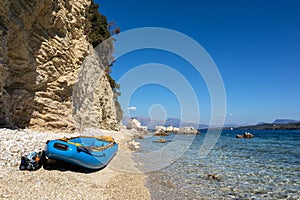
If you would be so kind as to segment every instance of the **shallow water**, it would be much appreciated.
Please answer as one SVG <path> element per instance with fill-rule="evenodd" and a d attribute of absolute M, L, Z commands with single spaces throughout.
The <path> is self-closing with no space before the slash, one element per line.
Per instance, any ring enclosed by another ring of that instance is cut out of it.
<path fill-rule="evenodd" d="M 236 139 L 235 135 L 244 133 L 241 131 L 223 131 L 217 143 L 209 154 L 204 158 L 200 158 L 199 154 L 199 150 L 206 135 L 205 132 L 195 137 L 192 135 L 179 136 L 178 140 L 193 140 L 187 151 L 183 154 L 173 163 L 162 169 L 148 173 L 149 177 L 146 185 L 150 188 L 152 199 L 300 199 L 300 131 L 254 131 L 248 131 L 256 136 L 251 139 Z M 148 152 L 162 148 L 167 145 L 151 142 L 161 137 L 151 137 L 139 140 L 142 144 L 142 148 L 141 152 Z M 152 159 L 164 161 L 164 157 Z M 166 138 L 169 139 L 174 139 L 174 134 Z"/>

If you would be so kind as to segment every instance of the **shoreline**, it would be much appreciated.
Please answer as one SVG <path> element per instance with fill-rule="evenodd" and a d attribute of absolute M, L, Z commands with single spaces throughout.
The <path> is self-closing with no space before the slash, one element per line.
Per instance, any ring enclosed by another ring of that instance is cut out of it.
<path fill-rule="evenodd" d="M 149 189 L 145 186 L 147 181 L 147 175 L 133 170 L 125 167 L 135 166 L 131 159 L 132 153 L 128 148 L 126 142 L 132 139 L 126 130 L 118 131 L 112 131 L 100 130 L 101 134 L 113 136 L 119 145 L 119 149 L 116 155 L 105 169 L 90 173 L 84 173 L 67 170 L 47 170 L 43 168 L 36 171 L 20 171 L 19 167 L 21 156 L 29 153 L 33 151 L 38 151 L 43 150 L 47 140 L 55 139 L 63 137 L 77 136 L 79 133 L 63 133 L 41 132 L 26 129 L 20 130 L 0 129 L 0 165 L 2 169 L 0 172 L 0 199 L 57 199 L 151 199 Z"/>

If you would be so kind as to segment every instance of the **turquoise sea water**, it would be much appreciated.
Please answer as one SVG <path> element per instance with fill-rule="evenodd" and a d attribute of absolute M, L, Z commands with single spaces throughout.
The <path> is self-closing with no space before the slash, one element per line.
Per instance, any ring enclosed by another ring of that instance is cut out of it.
<path fill-rule="evenodd" d="M 196 136 L 186 152 L 179 157 L 175 162 L 162 169 L 148 173 L 149 177 L 146 185 L 150 188 L 152 199 L 300 199 L 300 131 L 267 131 L 263 130 L 257 131 L 248 131 L 256 136 L 251 139 L 236 139 L 234 135 L 245 133 L 242 131 L 235 130 L 233 131 L 223 131 L 216 145 L 205 158 L 200 158 L 199 150 L 207 133 L 203 132 Z M 166 144 L 155 143 L 151 142 L 160 138 L 173 140 L 174 134 L 167 137 L 150 137 L 138 140 L 142 145 L 141 152 L 149 152 L 155 149 L 163 148 Z M 185 135 L 178 139 L 189 140 L 192 135 Z M 166 158 L 162 157 L 153 159 L 163 160 Z"/>

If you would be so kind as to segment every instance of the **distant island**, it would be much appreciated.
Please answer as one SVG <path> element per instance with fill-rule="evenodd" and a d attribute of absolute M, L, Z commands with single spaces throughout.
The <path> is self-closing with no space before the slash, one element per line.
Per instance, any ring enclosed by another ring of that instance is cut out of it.
<path fill-rule="evenodd" d="M 245 130 L 295 130 L 300 129 L 300 121 L 299 121 L 292 119 L 277 119 L 270 123 L 260 122 L 255 125 L 250 125 L 237 127 L 234 129 Z"/>
<path fill-rule="evenodd" d="M 292 122 L 290 123 L 284 124 L 266 123 L 262 123 L 255 125 L 247 126 L 243 126 L 235 128 L 235 129 L 244 130 L 299 130 L 300 128 L 300 122 Z"/>

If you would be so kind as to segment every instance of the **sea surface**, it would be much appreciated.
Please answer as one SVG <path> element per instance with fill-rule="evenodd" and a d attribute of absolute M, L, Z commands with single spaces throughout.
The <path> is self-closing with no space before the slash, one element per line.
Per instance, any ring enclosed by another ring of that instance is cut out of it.
<path fill-rule="evenodd" d="M 147 185 L 150 189 L 152 199 L 241 199 L 300 199 L 300 130 L 253 130 L 248 132 L 252 133 L 255 137 L 251 139 L 239 139 L 235 138 L 236 134 L 243 134 L 245 131 L 237 130 L 223 130 L 216 144 L 204 158 L 199 152 L 207 133 L 205 131 L 198 135 L 185 135 L 175 136 L 175 134 L 165 137 L 158 137 L 150 136 L 144 139 L 137 140 L 142 144 L 142 148 L 139 153 L 147 153 L 153 151 L 163 152 L 164 151 L 175 151 L 170 154 L 157 153 L 153 156 L 153 160 L 148 158 L 146 162 L 151 163 L 166 162 L 168 155 L 175 155 L 177 151 L 164 149 L 168 144 L 172 143 L 175 137 L 179 140 L 192 142 L 186 151 L 177 155 L 179 158 L 161 169 L 154 169 L 147 172 L 148 176 Z M 158 139 L 170 140 L 170 143 L 154 143 Z"/>

